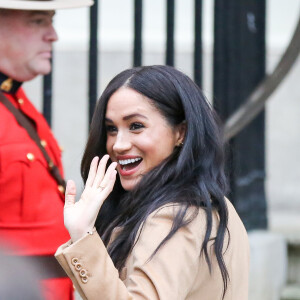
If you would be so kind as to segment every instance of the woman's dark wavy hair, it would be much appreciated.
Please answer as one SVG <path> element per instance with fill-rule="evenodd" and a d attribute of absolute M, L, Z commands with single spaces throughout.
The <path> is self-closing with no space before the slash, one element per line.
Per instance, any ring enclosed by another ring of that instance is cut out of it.
<path fill-rule="evenodd" d="M 206 232 L 200 255 L 203 253 L 211 271 L 211 263 L 208 253 L 208 243 L 212 236 L 212 211 L 216 210 L 219 217 L 219 224 L 216 237 L 214 237 L 214 249 L 223 280 L 223 298 L 226 292 L 229 276 L 223 258 L 225 232 L 227 231 L 228 214 L 224 196 L 226 192 L 226 180 L 223 169 L 223 141 L 218 119 L 215 113 L 208 103 L 199 87 L 187 76 L 172 67 L 155 65 L 135 68 L 126 70 L 117 75 L 107 86 L 97 104 L 93 117 L 89 136 L 81 166 L 81 172 L 84 182 L 86 181 L 91 161 L 95 155 L 102 157 L 106 152 L 106 142 L 105 117 L 107 104 L 112 94 L 122 87 L 130 88 L 149 98 L 172 127 L 186 121 L 187 128 L 184 140 L 184 144 L 181 148 L 176 147 L 171 155 L 144 176 L 133 190 L 129 192 L 124 191 L 118 178 L 111 194 L 103 204 L 96 221 L 96 229 L 107 246 L 113 229 L 117 226 L 124 227 L 121 232 L 107 249 L 117 269 L 121 270 L 138 237 L 139 228 L 143 225 L 149 214 L 168 203 L 180 203 L 180 208 L 174 219 L 172 228 L 168 235 L 164 238 L 151 257 L 175 234 L 178 229 L 186 225 L 195 218 L 199 209 L 204 209 L 206 216 Z M 192 217 L 187 218 L 186 214 L 189 207 L 196 208 Z"/>

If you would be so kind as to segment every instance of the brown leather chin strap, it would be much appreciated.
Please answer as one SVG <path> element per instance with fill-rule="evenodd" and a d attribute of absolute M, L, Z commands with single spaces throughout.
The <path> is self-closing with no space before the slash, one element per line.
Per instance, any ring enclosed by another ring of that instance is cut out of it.
<path fill-rule="evenodd" d="M 0 102 L 13 114 L 17 121 L 19 125 L 23 127 L 27 132 L 30 137 L 36 144 L 42 153 L 47 163 L 49 172 L 60 186 L 61 186 L 62 189 L 65 189 L 66 184 L 58 168 L 53 162 L 46 151 L 44 147 L 42 146 L 41 141 L 34 127 L 24 114 L 19 110 L 6 98 L 4 94 L 0 91 Z"/>

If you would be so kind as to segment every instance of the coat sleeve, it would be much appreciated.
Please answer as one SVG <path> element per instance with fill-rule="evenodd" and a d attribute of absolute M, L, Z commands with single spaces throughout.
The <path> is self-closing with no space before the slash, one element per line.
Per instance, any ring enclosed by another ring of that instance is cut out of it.
<path fill-rule="evenodd" d="M 70 246 L 61 246 L 56 253 L 56 258 L 70 277 L 83 299 L 92 300 L 96 299 L 111 300 L 144 300 L 148 299 L 154 300 L 185 299 L 193 285 L 198 272 L 201 243 L 203 236 L 199 235 L 199 218 L 197 217 L 193 222 L 177 231 L 173 237 L 164 244 L 154 256 L 150 259 L 152 253 L 171 229 L 176 208 L 172 207 L 163 207 L 149 216 L 140 231 L 139 238 L 127 260 L 125 269 L 120 273 L 126 273 L 124 282 L 119 278 L 119 274 L 98 234 L 88 235 Z"/>

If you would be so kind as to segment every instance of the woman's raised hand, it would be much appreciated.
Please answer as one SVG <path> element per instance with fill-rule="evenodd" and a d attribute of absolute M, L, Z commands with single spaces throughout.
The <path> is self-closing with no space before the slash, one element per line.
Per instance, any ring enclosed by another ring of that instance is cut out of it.
<path fill-rule="evenodd" d="M 105 154 L 98 164 L 99 159 L 97 156 L 92 160 L 88 176 L 84 190 L 79 201 L 75 202 L 76 188 L 74 181 L 70 180 L 67 183 L 65 198 L 64 215 L 64 223 L 71 237 L 73 243 L 85 235 L 89 231 L 93 229 L 98 213 L 104 201 L 112 191 L 116 178 L 117 171 L 115 170 L 117 163 L 115 162 L 111 163 L 106 172 L 105 171 L 109 156 Z"/>

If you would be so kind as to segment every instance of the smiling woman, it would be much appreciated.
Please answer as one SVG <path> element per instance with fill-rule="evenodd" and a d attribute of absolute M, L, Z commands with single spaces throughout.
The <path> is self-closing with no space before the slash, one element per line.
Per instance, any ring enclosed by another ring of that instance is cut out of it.
<path fill-rule="evenodd" d="M 123 189 L 128 191 L 133 189 L 142 177 L 144 175 L 152 169 L 157 166 L 172 153 L 176 145 L 179 146 L 182 142 L 184 138 L 184 123 L 173 127 L 154 105 L 152 100 L 142 95 L 131 88 L 124 87 L 119 89 L 113 94 L 108 102 L 106 112 L 106 129 L 107 135 L 106 146 L 107 152 L 112 160 L 118 162 L 118 171 Z"/>
<path fill-rule="evenodd" d="M 216 115 L 207 102 L 198 86 L 184 74 L 169 66 L 149 66 L 126 70 L 115 77 L 104 91 L 95 109 L 88 141 L 82 162 L 82 176 L 86 185 L 80 200 L 75 203 L 75 186 L 72 180 L 68 182 L 64 215 L 65 223 L 72 240 L 59 248 L 56 257 L 84 299 L 158 299 L 162 300 L 177 299 L 199 300 L 234 299 L 244 300 L 248 298 L 249 245 L 246 231 L 234 208 L 225 197 L 226 181 L 223 170 L 223 148 L 221 134 Z M 110 157 L 110 166 L 104 171 Z M 98 165 L 99 157 L 103 157 Z"/>

